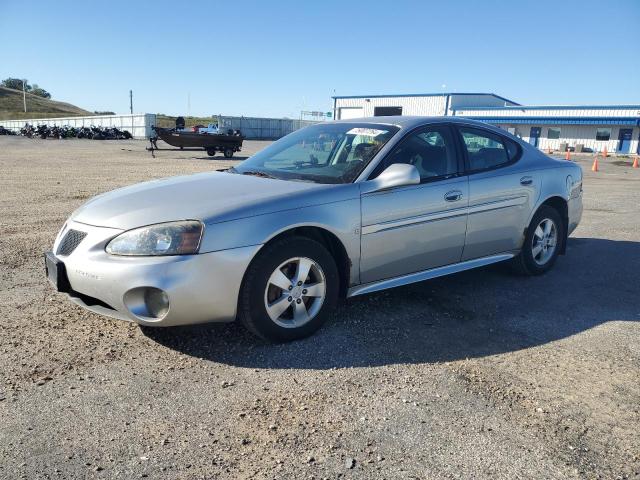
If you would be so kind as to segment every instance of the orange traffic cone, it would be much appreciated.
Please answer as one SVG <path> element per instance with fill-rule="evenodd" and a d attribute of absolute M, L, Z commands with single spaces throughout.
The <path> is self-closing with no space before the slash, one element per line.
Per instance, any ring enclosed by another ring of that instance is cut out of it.
<path fill-rule="evenodd" d="M 565 160 L 570 161 L 571 159 L 571 157 L 570 150 L 567 148 L 565 156 Z"/>
<path fill-rule="evenodd" d="M 632 168 L 640 168 L 639 163 L 639 158 L 640 157 L 636 156 L 633 163 Z"/>
<path fill-rule="evenodd" d="M 598 155 L 596 154 L 591 170 L 594 172 L 598 172 L 599 171 L 598 166 Z"/>
<path fill-rule="evenodd" d="M 603 157 L 606 158 L 608 157 L 608 153 L 607 148 L 605 145 L 603 153 Z"/>

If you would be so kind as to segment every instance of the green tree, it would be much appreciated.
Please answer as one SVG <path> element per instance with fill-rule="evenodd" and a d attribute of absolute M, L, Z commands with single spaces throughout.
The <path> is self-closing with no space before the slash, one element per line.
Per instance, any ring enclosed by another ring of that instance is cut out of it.
<path fill-rule="evenodd" d="M 22 90 L 23 88 L 23 81 L 22 79 L 10 77 L 2 81 L 2 86 L 6 88 L 9 88 L 18 90 Z M 33 87 L 27 83 L 25 86 L 25 91 L 30 91 Z"/>
<path fill-rule="evenodd" d="M 47 99 L 51 98 L 51 94 L 47 91 L 36 84 L 30 85 L 25 79 L 25 91 L 33 94 Z M 23 79 L 10 77 L 1 81 L 1 85 L 6 88 L 9 88 L 19 90 L 23 90 Z"/>
<path fill-rule="evenodd" d="M 45 90 L 41 88 L 36 84 L 33 84 L 32 87 L 31 93 L 38 96 L 49 99 L 50 97 L 51 99 L 51 94 Z"/>

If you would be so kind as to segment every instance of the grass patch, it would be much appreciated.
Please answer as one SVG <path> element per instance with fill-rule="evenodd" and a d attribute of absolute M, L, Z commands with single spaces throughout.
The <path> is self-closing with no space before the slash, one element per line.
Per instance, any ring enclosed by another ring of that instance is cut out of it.
<path fill-rule="evenodd" d="M 23 95 L 22 91 L 0 87 L 0 120 L 6 120 L 30 118 L 63 117 L 93 115 L 93 113 L 68 103 L 55 101 L 27 93 L 26 95 L 27 113 L 24 112 L 23 99 Z"/>
<path fill-rule="evenodd" d="M 188 127 L 196 125 L 207 125 L 210 123 L 217 123 L 217 116 L 201 117 L 185 116 L 185 127 L 189 128 Z M 161 114 L 157 114 L 157 125 L 155 126 L 166 128 L 171 128 L 175 127 L 176 116 L 172 116 Z"/>

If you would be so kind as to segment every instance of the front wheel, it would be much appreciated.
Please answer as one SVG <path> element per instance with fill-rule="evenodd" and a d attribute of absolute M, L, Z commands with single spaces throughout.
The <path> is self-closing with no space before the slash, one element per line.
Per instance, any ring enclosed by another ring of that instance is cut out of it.
<path fill-rule="evenodd" d="M 227 158 L 232 158 L 234 153 L 233 149 L 229 148 L 228 148 L 224 150 L 224 157 Z"/>
<path fill-rule="evenodd" d="M 564 236 L 564 226 L 561 218 L 558 212 L 554 208 L 547 206 L 542 206 L 535 214 L 529 226 L 521 252 L 514 260 L 514 265 L 519 273 L 527 275 L 539 275 L 544 273 L 551 269 L 556 262 Z"/>
<path fill-rule="evenodd" d="M 209 149 L 207 149 L 207 154 L 212 157 L 216 155 L 216 150 L 213 148 Z"/>
<path fill-rule="evenodd" d="M 239 319 L 250 331 L 267 340 L 276 342 L 289 341 L 305 337 L 317 331 L 336 307 L 339 289 L 339 276 L 335 261 L 331 255 L 323 245 L 313 240 L 302 237 L 287 237 L 266 246 L 249 267 L 245 276 L 239 299 Z"/>

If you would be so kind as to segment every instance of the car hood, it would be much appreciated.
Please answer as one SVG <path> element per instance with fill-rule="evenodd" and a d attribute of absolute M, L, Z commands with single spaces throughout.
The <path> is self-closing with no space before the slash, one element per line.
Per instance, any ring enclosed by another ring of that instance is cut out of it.
<path fill-rule="evenodd" d="M 124 230 L 152 224 L 185 219 L 197 219 L 209 223 L 227 221 L 245 217 L 344 199 L 350 196 L 346 191 L 354 191 L 346 185 L 331 185 L 271 179 L 260 177 L 220 172 L 211 172 L 200 174 L 168 178 L 146 182 L 115 190 L 95 197 L 87 202 L 72 214 L 71 220 L 91 225 L 115 228 Z"/>

